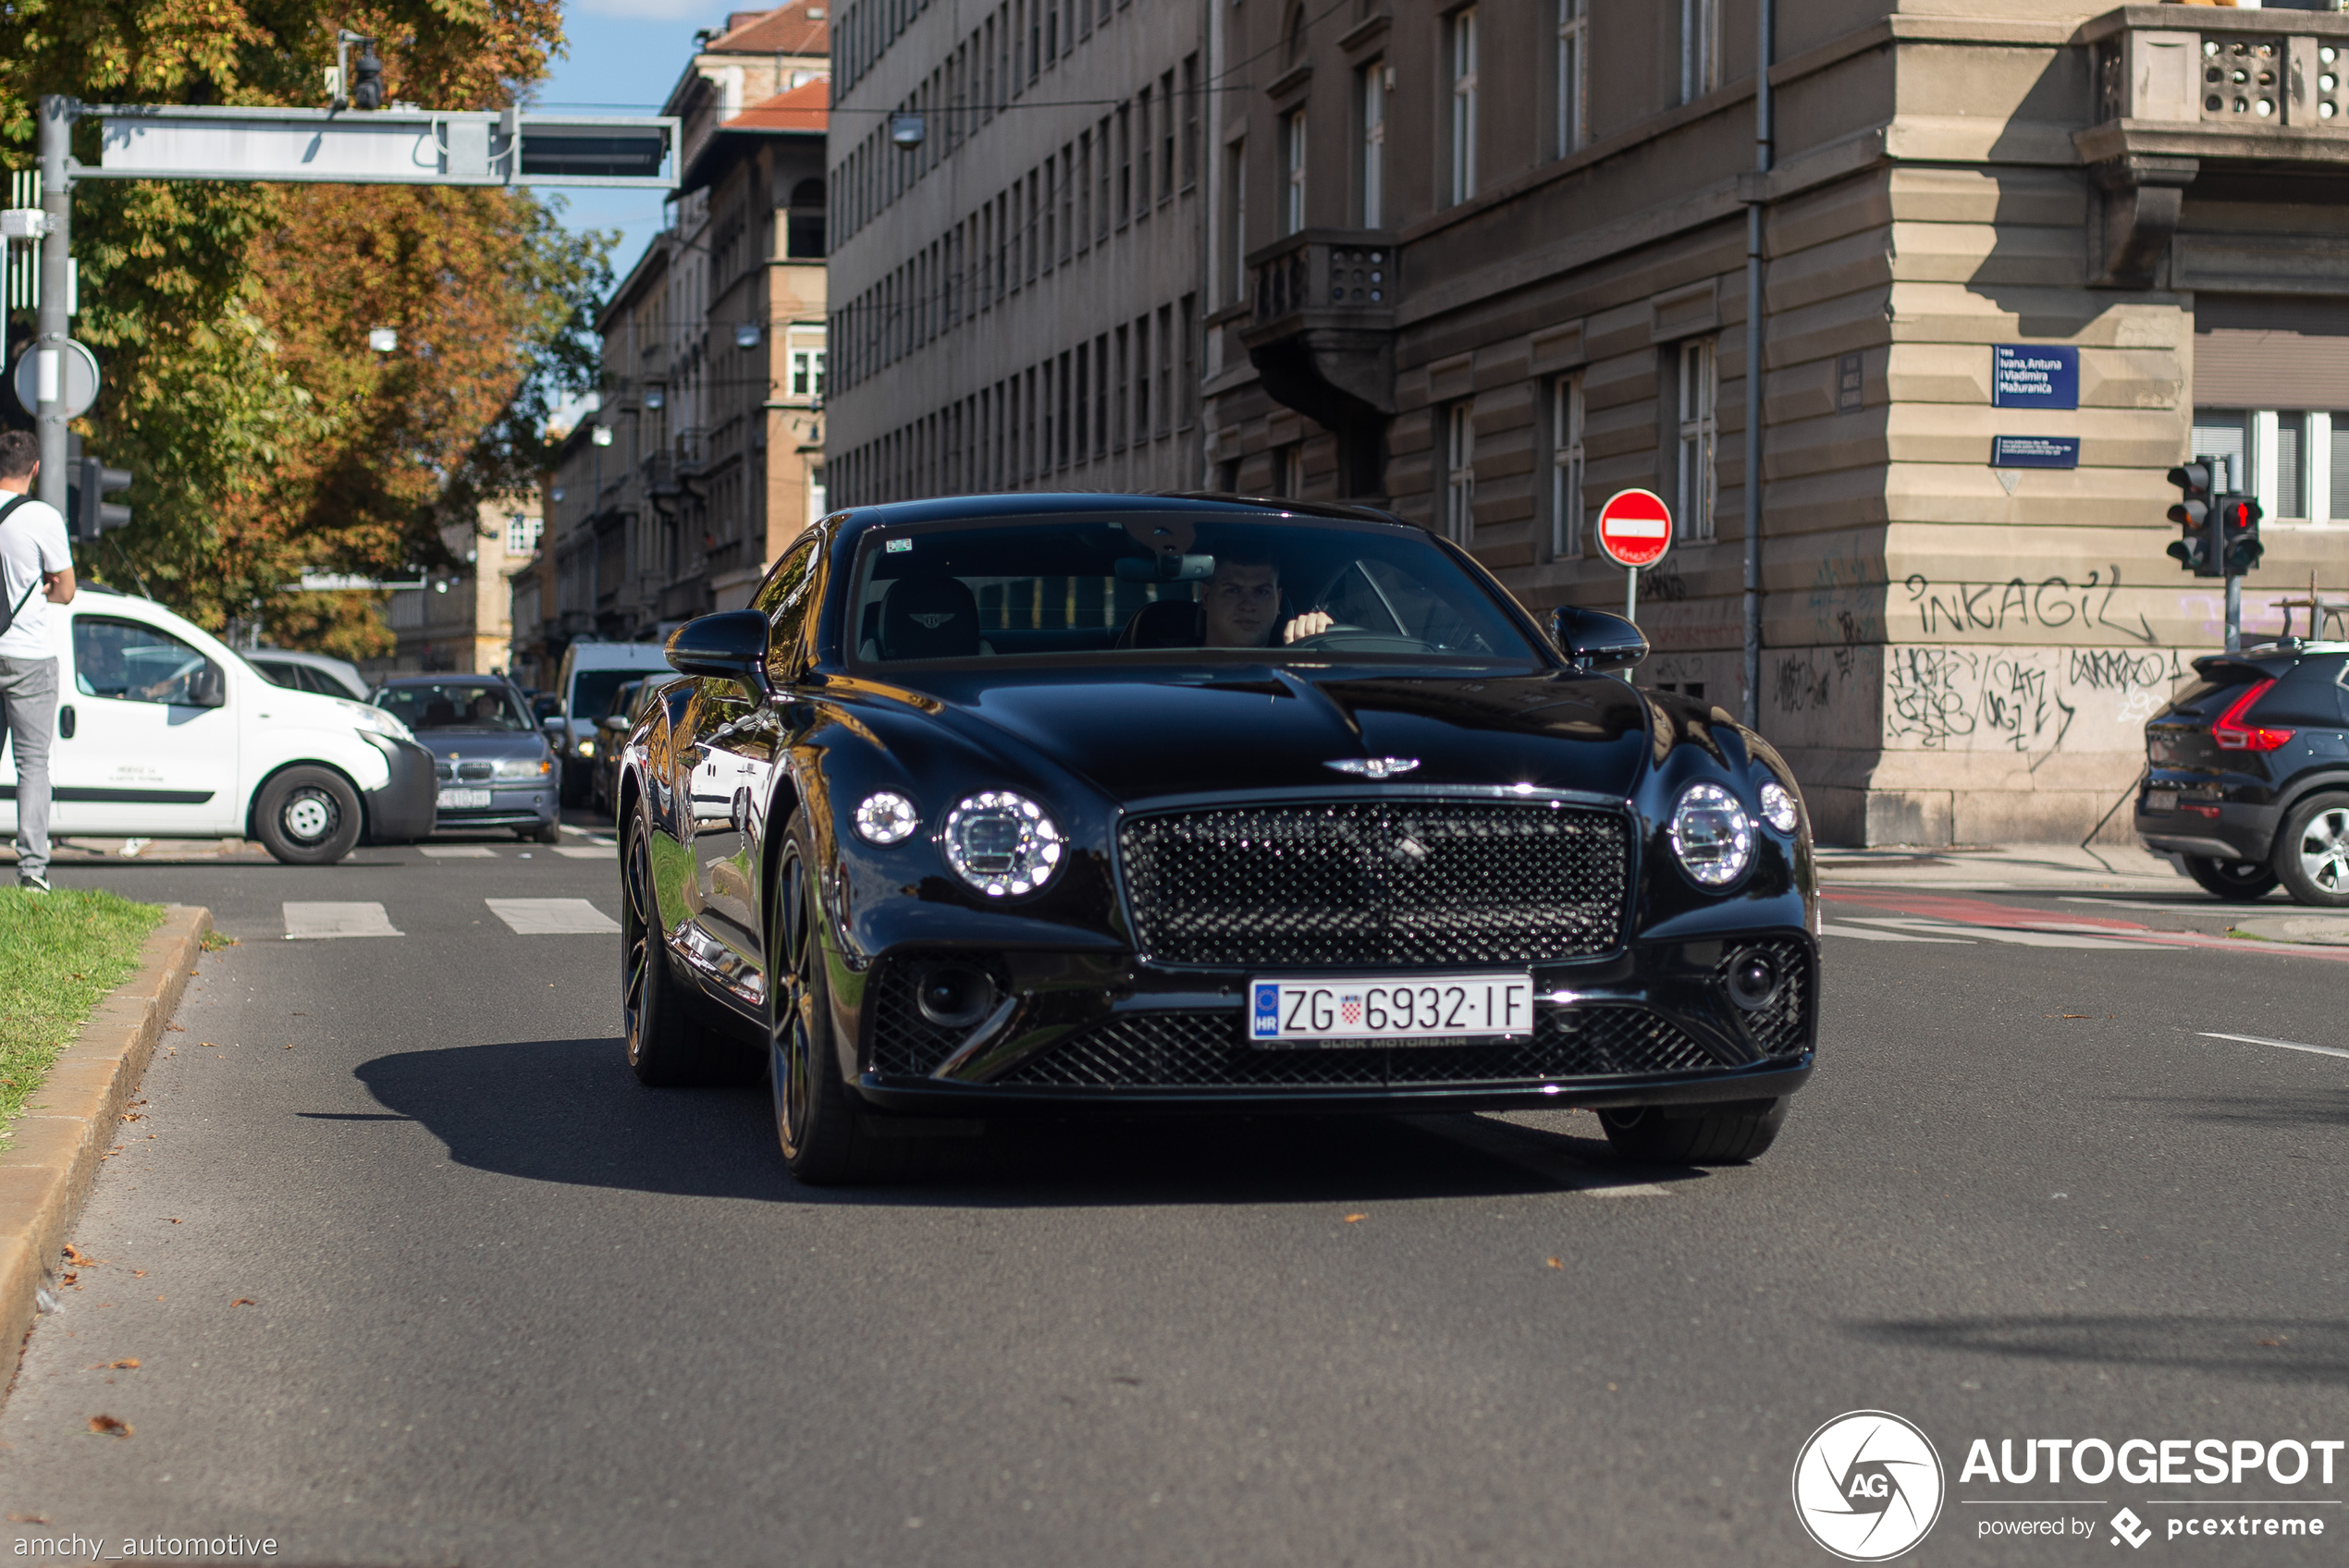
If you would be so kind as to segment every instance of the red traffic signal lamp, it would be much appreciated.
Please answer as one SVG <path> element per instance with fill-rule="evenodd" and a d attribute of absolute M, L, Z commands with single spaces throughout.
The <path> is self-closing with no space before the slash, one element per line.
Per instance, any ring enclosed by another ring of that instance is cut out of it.
<path fill-rule="evenodd" d="M 2264 510 L 2251 496 L 2232 493 L 2217 497 L 2215 505 L 2218 525 L 2220 557 L 2225 576 L 2242 576 L 2256 568 L 2265 549 L 2258 533 Z"/>
<path fill-rule="evenodd" d="M 2181 500 L 2168 508 L 2167 517 L 2183 527 L 2183 538 L 2170 545 L 2166 552 L 2199 578 L 2226 576 L 2217 526 L 2217 497 L 2212 494 L 2213 465 L 2206 459 L 2200 459 L 2171 469 L 2166 481 L 2182 491 Z"/>

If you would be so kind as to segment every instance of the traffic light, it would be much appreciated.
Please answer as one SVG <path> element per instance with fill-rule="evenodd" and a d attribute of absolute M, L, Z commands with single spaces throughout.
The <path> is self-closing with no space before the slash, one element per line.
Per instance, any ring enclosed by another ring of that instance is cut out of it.
<path fill-rule="evenodd" d="M 2225 576 L 2243 576 L 2256 568 L 2264 551 L 2258 530 L 2264 510 L 2250 495 L 2232 493 L 2216 497 L 2215 508 L 2219 522 L 2220 554 Z"/>
<path fill-rule="evenodd" d="M 349 98 L 353 106 L 362 110 L 380 109 L 383 100 L 383 66 L 375 52 L 373 39 L 363 40 L 359 58 L 353 63 L 348 88 Z"/>
<path fill-rule="evenodd" d="M 68 485 L 68 505 L 76 542 L 94 543 L 105 530 L 128 525 L 132 515 L 130 507 L 107 501 L 105 496 L 129 487 L 135 477 L 128 471 L 109 467 L 93 458 L 83 458 L 76 467 L 74 483 Z"/>
<path fill-rule="evenodd" d="M 2212 491 L 2212 465 L 2208 459 L 2201 459 L 2168 471 L 2167 482 L 2182 490 L 2182 499 L 2168 509 L 2168 518 L 2183 529 L 2183 538 L 2170 545 L 2166 552 L 2198 577 L 2220 577 L 2225 575 L 2222 551 L 2219 548 L 2216 503 Z"/>

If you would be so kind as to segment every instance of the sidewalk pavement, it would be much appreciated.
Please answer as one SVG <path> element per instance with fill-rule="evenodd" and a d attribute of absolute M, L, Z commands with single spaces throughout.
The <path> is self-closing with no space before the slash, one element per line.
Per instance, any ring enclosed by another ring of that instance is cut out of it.
<path fill-rule="evenodd" d="M 2088 847 L 2057 844 L 1957 846 L 1944 849 L 1900 847 L 1860 849 L 1822 846 L 1814 853 L 1822 882 L 1838 886 L 1969 890 L 2123 891 L 2173 895 L 2184 901 L 2215 901 L 2169 862 L 2134 844 L 2098 844 Z"/>

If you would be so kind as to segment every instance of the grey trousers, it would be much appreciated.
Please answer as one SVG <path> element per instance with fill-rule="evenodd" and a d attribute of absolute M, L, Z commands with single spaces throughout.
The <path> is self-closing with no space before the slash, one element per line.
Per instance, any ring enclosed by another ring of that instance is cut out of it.
<path fill-rule="evenodd" d="M 44 876 L 50 860 L 49 821 L 51 809 L 49 762 L 58 701 L 57 660 L 0 657 L 0 709 L 5 709 L 5 729 L 0 730 L 0 744 L 13 745 L 17 780 L 16 784 L 18 876 Z"/>

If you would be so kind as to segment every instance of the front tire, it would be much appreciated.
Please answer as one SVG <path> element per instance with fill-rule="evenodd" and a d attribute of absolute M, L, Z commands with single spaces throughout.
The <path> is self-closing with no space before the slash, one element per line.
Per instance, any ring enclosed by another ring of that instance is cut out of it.
<path fill-rule="evenodd" d="M 2292 898 L 2301 904 L 2320 908 L 2349 908 L 2349 793 L 2327 792 L 2299 802 L 2288 813 L 2273 851 L 2272 868 Z"/>
<path fill-rule="evenodd" d="M 2229 861 L 2208 857 L 2183 857 L 2189 876 L 2207 891 L 2227 901 L 2253 901 L 2263 898 L 2278 885 L 2279 877 L 2270 866 L 2257 861 Z"/>
<path fill-rule="evenodd" d="M 710 1044 L 690 1018 L 683 988 L 670 969 L 651 869 L 649 827 L 641 812 L 631 819 L 622 873 L 623 1014 L 624 1040 L 629 1066 L 642 1084 L 651 1087 L 688 1086 L 710 1083 L 719 1078 Z"/>
<path fill-rule="evenodd" d="M 796 1181 L 813 1186 L 851 1184 L 898 1172 L 903 1167 L 904 1144 L 873 1138 L 874 1119 L 855 1107 L 839 1069 L 821 930 L 821 905 L 794 821 L 788 829 L 768 902 L 769 1008 L 769 1063 L 779 1146 L 786 1168 Z"/>
<path fill-rule="evenodd" d="M 296 766 L 281 772 L 268 781 L 255 803 L 254 823 L 257 837 L 270 854 L 281 864 L 306 865 L 332 864 L 345 857 L 358 841 L 363 824 L 361 803 L 354 790 L 339 774 L 321 766 Z"/>
<path fill-rule="evenodd" d="M 1699 1165 L 1742 1163 L 1759 1157 L 1772 1145 L 1786 1118 L 1789 1097 L 1760 1101 L 1737 1102 L 1713 1107 L 1694 1115 L 1671 1116 L 1660 1106 L 1599 1112 L 1607 1139 L 1617 1153 L 1642 1161 Z"/>

